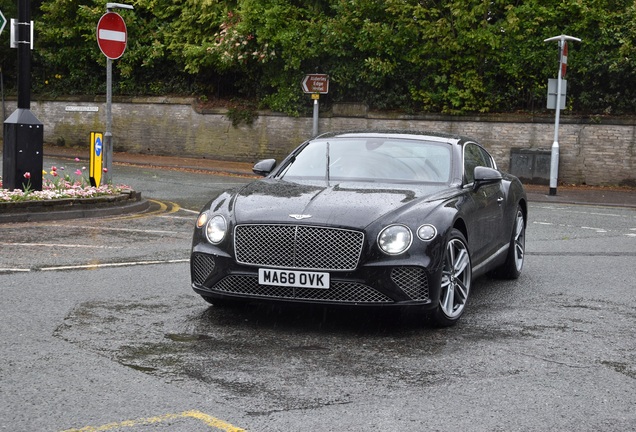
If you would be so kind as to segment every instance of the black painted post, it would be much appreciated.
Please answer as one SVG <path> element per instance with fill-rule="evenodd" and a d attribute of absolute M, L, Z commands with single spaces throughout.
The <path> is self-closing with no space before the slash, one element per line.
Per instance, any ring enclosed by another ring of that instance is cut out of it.
<path fill-rule="evenodd" d="M 31 66 L 31 53 L 32 37 L 30 0 L 18 0 L 18 14 L 16 34 L 16 42 L 18 53 L 18 100 L 17 109 L 4 123 L 3 168 L 3 187 L 10 190 L 21 189 L 42 190 L 43 152 L 43 125 L 30 110 Z"/>

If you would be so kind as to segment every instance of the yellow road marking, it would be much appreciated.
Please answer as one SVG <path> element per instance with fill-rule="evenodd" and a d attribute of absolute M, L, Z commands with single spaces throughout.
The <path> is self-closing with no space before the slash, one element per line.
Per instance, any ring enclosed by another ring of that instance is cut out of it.
<path fill-rule="evenodd" d="M 156 203 L 159 203 L 165 206 L 166 206 L 166 210 L 167 209 L 167 205 L 170 205 L 170 209 L 167 213 L 169 214 L 178 212 L 181 208 L 177 203 L 171 202 L 165 201 L 167 202 L 162 202 L 154 200 L 149 200 Z"/>
<path fill-rule="evenodd" d="M 99 426 L 88 426 L 77 429 L 69 429 L 61 432 L 96 432 L 107 431 L 115 429 L 125 428 L 160 423 L 165 421 L 189 418 L 195 419 L 210 427 L 227 432 L 246 432 L 246 430 L 232 425 L 226 422 L 196 410 L 192 410 L 176 414 L 167 414 L 159 416 L 110 423 Z"/>
<path fill-rule="evenodd" d="M 164 202 L 152 199 L 147 200 L 159 206 L 159 209 L 153 211 L 140 213 L 124 216 L 114 216 L 107 219 L 114 219 L 118 220 L 125 219 L 131 219 L 142 218 L 160 215 L 165 214 L 170 214 L 178 212 L 182 208 L 177 204 L 169 201 Z"/>

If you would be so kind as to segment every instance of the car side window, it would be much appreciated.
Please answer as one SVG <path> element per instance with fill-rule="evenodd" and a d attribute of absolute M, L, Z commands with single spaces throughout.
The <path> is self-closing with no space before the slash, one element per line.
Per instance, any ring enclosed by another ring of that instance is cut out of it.
<path fill-rule="evenodd" d="M 488 154 L 479 146 L 473 143 L 469 143 L 464 146 L 464 171 L 465 183 L 470 185 L 474 180 L 474 171 L 475 167 L 479 166 L 492 167 L 492 161 Z"/>

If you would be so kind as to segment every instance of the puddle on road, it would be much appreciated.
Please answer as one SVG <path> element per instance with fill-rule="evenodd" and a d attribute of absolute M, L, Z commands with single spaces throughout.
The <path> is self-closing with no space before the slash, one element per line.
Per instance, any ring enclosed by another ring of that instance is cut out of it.
<path fill-rule="evenodd" d="M 370 391 L 381 383 L 395 380 L 429 385 L 442 379 L 433 362 L 448 343 L 451 330 L 434 331 L 410 317 L 402 318 L 396 313 L 372 312 L 346 312 L 321 308 L 240 307 L 236 308 L 209 307 L 196 296 L 184 295 L 170 299 L 148 298 L 126 303 L 115 300 L 82 303 L 69 313 L 56 330 L 56 336 L 89 351 L 97 353 L 138 371 L 175 383 L 186 380 L 204 383 L 226 398 L 249 398 L 259 410 L 267 411 L 274 406 L 303 406 L 346 401 L 353 394 Z M 345 382 L 348 390 L 343 395 L 342 387 Z"/>
<path fill-rule="evenodd" d="M 558 313 L 546 314 L 543 306 L 530 309 L 521 319 L 515 312 L 505 308 L 496 313 L 482 309 L 478 314 L 469 314 L 455 327 L 448 329 L 432 329 L 423 324 L 419 318 L 393 311 L 350 310 L 323 308 L 250 306 L 226 308 L 209 307 L 195 295 L 182 295 L 171 298 L 145 298 L 130 302 L 114 300 L 82 303 L 70 312 L 55 332 L 56 336 L 89 351 L 98 353 L 128 367 L 178 385 L 183 381 L 202 383 L 217 395 L 229 399 L 239 398 L 259 411 L 296 408 L 348 402 L 356 395 L 383 394 L 392 388 L 420 388 L 441 385 L 463 379 L 489 379 L 536 372 L 535 368 L 545 368 L 544 359 L 556 359 L 555 364 L 577 364 L 593 335 L 585 333 L 592 327 L 593 320 L 584 321 L 579 315 L 590 311 L 582 307 L 564 308 L 547 300 Z"/>

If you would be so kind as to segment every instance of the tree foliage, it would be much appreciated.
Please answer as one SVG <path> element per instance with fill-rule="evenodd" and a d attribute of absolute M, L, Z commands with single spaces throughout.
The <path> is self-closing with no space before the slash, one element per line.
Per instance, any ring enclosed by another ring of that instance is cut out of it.
<path fill-rule="evenodd" d="M 185 94 L 206 97 L 242 97 L 270 109 L 297 115 L 311 107 L 299 84 L 306 73 L 327 73 L 330 77 L 330 92 L 324 102 L 361 101 L 376 109 L 396 109 L 408 112 L 467 113 L 541 111 L 545 106 L 547 79 L 556 77 L 558 66 L 557 42 L 545 43 L 544 39 L 565 33 L 582 39 L 582 43 L 571 43 L 568 70 L 568 107 L 582 114 L 634 114 L 636 105 L 636 7 L 631 0 L 237 0 L 133 0 L 134 11 L 120 11 L 128 26 L 129 42 L 125 55 L 115 62 L 115 91 L 120 94 Z M 95 28 L 105 4 L 94 0 L 43 0 L 32 8 L 37 30 L 33 77 L 34 92 L 44 94 L 104 93 L 105 59 L 95 41 Z"/>

